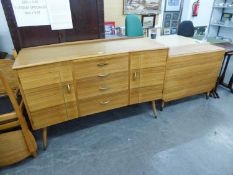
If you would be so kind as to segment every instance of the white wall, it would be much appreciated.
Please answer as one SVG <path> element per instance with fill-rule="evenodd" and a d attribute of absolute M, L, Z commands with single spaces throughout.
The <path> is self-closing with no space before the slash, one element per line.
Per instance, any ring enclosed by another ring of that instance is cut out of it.
<path fill-rule="evenodd" d="M 192 17 L 192 7 L 193 3 L 197 0 L 184 0 L 183 10 L 182 15 L 181 21 L 187 20 L 191 20 L 196 28 L 196 26 L 208 26 L 209 24 L 210 19 L 212 10 L 212 8 L 214 0 L 200 0 L 199 12 L 197 17 Z"/>
<path fill-rule="evenodd" d="M 8 53 L 11 54 L 14 47 L 12 41 L 9 30 L 6 20 L 4 12 L 2 6 L 1 2 L 0 4 L 0 51 L 3 51 Z"/>

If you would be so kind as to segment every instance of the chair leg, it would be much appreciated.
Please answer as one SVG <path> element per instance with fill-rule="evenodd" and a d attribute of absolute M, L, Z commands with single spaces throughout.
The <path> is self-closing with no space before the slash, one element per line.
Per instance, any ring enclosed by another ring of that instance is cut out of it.
<path fill-rule="evenodd" d="M 152 105 L 154 116 L 154 118 L 157 118 L 157 113 L 155 101 L 152 101 Z"/>
<path fill-rule="evenodd" d="M 43 128 L 43 149 L 46 150 L 47 148 L 47 128 Z"/>

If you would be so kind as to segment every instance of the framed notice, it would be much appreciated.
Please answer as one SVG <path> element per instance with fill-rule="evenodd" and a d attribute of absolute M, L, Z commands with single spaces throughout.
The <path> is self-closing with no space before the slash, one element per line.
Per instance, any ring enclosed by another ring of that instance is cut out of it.
<path fill-rule="evenodd" d="M 156 15 L 142 15 L 142 21 L 141 19 L 143 28 L 153 28 L 155 25 L 155 21 Z"/>
<path fill-rule="evenodd" d="M 181 1 L 182 0 L 166 0 L 166 6 L 165 11 L 180 11 Z"/>

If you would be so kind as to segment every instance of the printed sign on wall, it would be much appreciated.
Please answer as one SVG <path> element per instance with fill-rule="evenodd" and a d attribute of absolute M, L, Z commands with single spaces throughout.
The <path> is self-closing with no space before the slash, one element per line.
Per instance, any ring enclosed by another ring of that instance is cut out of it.
<path fill-rule="evenodd" d="M 11 0 L 14 12 L 18 27 L 32 26 L 49 25 L 50 25 L 49 15 L 48 12 L 47 8 L 47 4 L 46 0 Z"/>
<path fill-rule="evenodd" d="M 11 0 L 11 1 L 18 27 L 34 26 L 51 25 L 52 30 L 56 30 L 69 29 L 73 28 L 72 18 L 71 15 L 70 4 L 69 0 L 16 0 Z"/>

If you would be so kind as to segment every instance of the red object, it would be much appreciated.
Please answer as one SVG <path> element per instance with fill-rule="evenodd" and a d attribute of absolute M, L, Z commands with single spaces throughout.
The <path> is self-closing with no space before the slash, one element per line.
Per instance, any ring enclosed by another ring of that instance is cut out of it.
<path fill-rule="evenodd" d="M 114 35 L 115 33 L 115 22 L 111 21 L 107 22 L 104 23 L 105 27 L 105 34 Z"/>
<path fill-rule="evenodd" d="M 193 17 L 198 16 L 199 7 L 200 5 L 200 0 L 197 0 L 197 1 L 193 3 L 193 8 L 192 11 L 193 9 L 192 14 Z"/>

